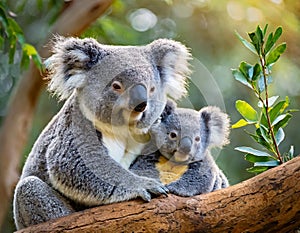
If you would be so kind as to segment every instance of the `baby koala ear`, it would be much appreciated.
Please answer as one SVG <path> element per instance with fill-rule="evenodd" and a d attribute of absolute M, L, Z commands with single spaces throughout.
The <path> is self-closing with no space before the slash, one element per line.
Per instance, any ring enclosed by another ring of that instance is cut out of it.
<path fill-rule="evenodd" d="M 170 115 L 173 113 L 176 107 L 177 106 L 175 102 L 169 99 L 168 99 L 164 109 L 160 117 L 162 122 L 166 121 L 166 120 L 169 116 Z"/>
<path fill-rule="evenodd" d="M 163 83 L 166 87 L 166 91 L 169 96 L 175 100 L 177 100 L 186 95 L 186 81 L 187 77 L 190 73 L 189 64 L 189 60 L 191 59 L 191 55 L 188 50 L 184 45 L 179 42 L 167 39 L 158 39 L 153 42 L 149 45 L 152 54 L 154 58 L 154 61 L 160 74 Z"/>
<path fill-rule="evenodd" d="M 222 112 L 218 107 L 209 106 L 203 108 L 199 111 L 200 115 L 200 129 L 201 141 L 204 145 L 205 148 L 212 147 L 220 147 L 229 143 L 229 131 L 230 123 L 229 118 L 227 114 Z"/>
<path fill-rule="evenodd" d="M 90 38 L 85 39 L 58 37 L 56 37 L 52 42 L 53 47 L 52 52 L 54 54 L 45 61 L 45 65 L 49 75 L 50 81 L 48 88 L 62 99 L 66 99 L 73 92 L 74 88 L 78 88 L 83 87 L 86 81 L 86 72 L 90 69 L 100 60 L 109 53 L 95 40 Z"/>

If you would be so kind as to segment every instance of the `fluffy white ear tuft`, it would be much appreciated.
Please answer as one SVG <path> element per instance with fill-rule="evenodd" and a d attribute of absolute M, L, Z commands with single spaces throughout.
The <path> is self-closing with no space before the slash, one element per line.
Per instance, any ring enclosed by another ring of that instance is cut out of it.
<path fill-rule="evenodd" d="M 230 122 L 229 118 L 227 114 L 222 112 L 218 107 L 210 106 L 202 108 L 199 112 L 200 116 L 201 133 L 202 141 L 205 145 L 205 147 L 220 147 L 225 145 L 229 143 L 229 138 L 228 140 L 229 134 Z"/>
<path fill-rule="evenodd" d="M 45 61 L 45 65 L 47 69 L 49 76 L 50 81 L 48 87 L 48 89 L 58 95 L 61 99 L 65 99 L 70 96 L 74 89 L 78 88 L 83 87 L 86 81 L 86 72 L 101 59 L 108 54 L 101 46 L 96 40 L 90 38 L 84 39 L 72 38 L 56 37 L 54 41 L 52 42 L 53 46 L 53 55 Z"/>
<path fill-rule="evenodd" d="M 159 71 L 164 84 L 166 87 L 166 92 L 172 99 L 177 100 L 186 95 L 186 81 L 187 77 L 190 73 L 189 65 L 189 61 L 191 58 L 191 54 L 185 46 L 179 42 L 167 39 L 158 39 L 150 44 L 150 48 Z"/>

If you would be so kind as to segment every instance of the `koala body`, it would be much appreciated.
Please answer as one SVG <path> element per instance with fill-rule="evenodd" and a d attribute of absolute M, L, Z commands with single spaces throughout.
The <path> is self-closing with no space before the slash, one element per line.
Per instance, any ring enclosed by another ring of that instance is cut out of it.
<path fill-rule="evenodd" d="M 22 174 L 15 190 L 14 201 L 14 216 L 17 230 L 25 227 L 69 214 L 80 209 L 102 204 L 123 201 L 139 197 L 147 201 L 151 200 L 151 194 L 166 194 L 166 188 L 159 182 L 153 178 L 139 176 L 129 171 L 128 167 L 140 153 L 149 140 L 148 130 L 161 114 L 167 101 L 167 95 L 175 100 L 186 94 L 185 82 L 186 76 L 189 71 L 188 66 L 189 53 L 185 46 L 177 42 L 164 39 L 157 40 L 148 45 L 142 46 L 114 46 L 102 45 L 92 39 L 58 38 L 54 44 L 53 55 L 45 61 L 50 77 L 49 90 L 58 95 L 61 99 L 66 101 L 62 108 L 41 133 L 34 145 L 24 166 Z"/>
<path fill-rule="evenodd" d="M 149 155 L 143 155 L 137 158 L 129 169 L 137 174 L 156 179 L 165 184 L 170 192 L 182 196 L 192 196 L 213 191 L 222 188 L 229 186 L 228 181 L 226 177 L 216 164 L 210 153 L 210 148 L 216 146 L 221 146 L 228 143 L 229 121 L 228 116 L 216 107 L 208 107 L 202 108 L 199 112 L 191 109 L 175 108 L 171 105 L 167 105 L 165 111 L 162 115 L 162 119 L 153 125 L 150 130 L 153 142 L 159 150 Z"/>

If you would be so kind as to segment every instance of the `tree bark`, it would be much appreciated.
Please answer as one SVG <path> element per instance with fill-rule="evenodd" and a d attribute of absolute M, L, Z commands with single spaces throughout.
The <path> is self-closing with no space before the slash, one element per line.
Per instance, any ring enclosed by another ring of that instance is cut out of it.
<path fill-rule="evenodd" d="M 101 206 L 72 214 L 68 216 L 30 227 L 19 231 L 19 233 L 36 232 L 133 232 L 216 232 L 224 233 L 225 232 L 273 232 L 289 232 L 300 226 L 300 156 L 288 162 L 241 183 L 227 188 L 210 193 L 187 198 L 170 195 L 166 198 L 155 198 L 149 203 L 144 203 L 138 200 Z"/>
<path fill-rule="evenodd" d="M 19 176 L 19 166 L 23 149 L 26 143 L 30 131 L 34 113 L 40 93 L 44 85 L 44 81 L 41 74 L 33 64 L 31 64 L 29 70 L 24 74 L 15 90 L 15 94 L 11 98 L 7 114 L 3 122 L 0 134 L 0 198 L 1 202 L 0 215 L 0 226 L 1 226 L 11 199 L 12 193 Z M 55 33 L 56 34 L 67 36 L 77 36 L 102 14 L 111 4 L 113 0 L 87 0 L 83 1 L 77 0 L 73 0 L 68 5 L 57 20 L 50 33 L 45 43 L 47 45 Z M 42 46 L 38 51 L 43 58 L 49 57 L 50 53 L 49 48 Z"/>

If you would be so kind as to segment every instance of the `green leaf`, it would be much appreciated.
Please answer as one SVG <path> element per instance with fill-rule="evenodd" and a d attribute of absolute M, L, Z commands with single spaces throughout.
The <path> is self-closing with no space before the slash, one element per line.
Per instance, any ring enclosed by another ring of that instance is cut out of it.
<path fill-rule="evenodd" d="M 249 42 L 241 36 L 240 35 L 236 30 L 235 33 L 238 38 L 243 44 L 246 48 L 247 48 L 252 52 L 255 54 L 257 54 L 255 47 Z"/>
<path fill-rule="evenodd" d="M 273 160 L 273 157 L 267 156 L 257 156 L 250 154 L 246 154 L 245 157 L 246 160 L 253 163 L 258 162 L 264 162 L 268 161 Z"/>
<path fill-rule="evenodd" d="M 291 119 L 292 115 L 288 113 L 286 114 L 280 115 L 276 118 L 272 124 L 272 125 L 274 128 L 274 133 L 275 133 L 280 129 L 278 128 L 283 128 L 287 125 L 289 120 Z"/>
<path fill-rule="evenodd" d="M 292 117 L 292 115 L 287 113 L 288 114 L 282 114 L 277 117 L 272 123 L 272 127 L 273 126 L 277 125 L 280 121 L 281 122 L 286 119 Z"/>
<path fill-rule="evenodd" d="M 278 45 L 276 48 L 271 51 L 267 57 L 266 65 L 268 66 L 273 64 L 279 59 L 281 54 L 285 51 L 286 47 L 286 43 L 281 43 L 283 44 Z"/>
<path fill-rule="evenodd" d="M 25 69 L 27 69 L 29 67 L 30 59 L 27 55 L 23 53 L 22 56 L 21 63 L 21 67 Z"/>
<path fill-rule="evenodd" d="M 276 102 L 279 97 L 280 96 L 273 96 L 269 98 L 268 99 L 268 105 L 269 107 L 273 106 L 275 102 Z M 258 103 L 258 107 L 262 108 L 262 107 L 266 106 L 266 101 L 265 99 L 263 104 L 260 100 Z"/>
<path fill-rule="evenodd" d="M 273 40 L 272 38 L 274 45 L 280 37 L 282 33 L 282 27 L 278 27 L 275 32 L 274 35 Z"/>
<path fill-rule="evenodd" d="M 251 137 L 254 140 L 258 143 L 263 146 L 268 150 L 272 152 L 272 147 L 269 142 L 264 139 L 259 128 L 256 130 L 256 134 L 252 134 L 248 133 Z"/>
<path fill-rule="evenodd" d="M 14 61 L 14 57 L 16 49 L 16 38 L 14 37 L 10 37 L 12 38 L 9 38 L 10 47 L 9 50 L 9 62 L 11 65 Z"/>
<path fill-rule="evenodd" d="M 253 74 L 253 66 L 249 64 L 248 63 L 243 61 L 242 63 L 241 61 L 239 68 L 240 72 L 242 72 L 242 73 L 248 80 L 252 80 Z"/>
<path fill-rule="evenodd" d="M 245 169 L 249 172 L 254 173 L 261 173 L 267 170 L 268 170 L 269 167 L 265 166 L 266 167 L 258 166 L 257 167 L 253 167 Z"/>
<path fill-rule="evenodd" d="M 275 136 L 275 140 L 277 145 L 281 145 L 279 144 L 284 140 L 285 136 L 285 134 L 282 128 L 279 128 Z"/>
<path fill-rule="evenodd" d="M 270 33 L 267 39 L 264 51 L 265 54 L 267 54 L 274 45 L 273 38 L 273 33 Z"/>
<path fill-rule="evenodd" d="M 235 79 L 241 83 L 247 86 L 252 89 L 252 87 L 250 83 L 249 83 L 247 79 L 240 71 L 236 69 L 232 69 L 232 73 Z"/>
<path fill-rule="evenodd" d="M 287 161 L 288 161 L 294 158 L 294 147 L 295 146 L 291 145 L 289 150 L 288 153 L 285 154 L 283 158 L 285 163 Z"/>
<path fill-rule="evenodd" d="M 271 160 L 273 161 L 260 162 L 256 162 L 254 163 L 254 167 L 264 166 L 271 167 L 275 167 L 279 165 L 280 164 L 278 160 Z"/>
<path fill-rule="evenodd" d="M 261 66 L 257 63 L 256 63 L 253 68 L 253 74 L 252 81 L 256 81 L 257 79 L 261 74 Z"/>
<path fill-rule="evenodd" d="M 263 44 L 263 40 L 264 36 L 262 30 L 259 25 L 258 25 L 256 29 L 256 32 L 255 33 L 258 40 L 259 45 L 261 46 Z"/>
<path fill-rule="evenodd" d="M 250 33 L 248 33 L 248 35 L 250 38 L 254 47 L 255 47 L 256 53 L 260 55 L 261 54 L 260 47 L 260 43 L 258 38 L 257 37 L 256 33 L 254 32 Z"/>
<path fill-rule="evenodd" d="M 272 158 L 273 157 L 269 154 L 263 151 L 257 150 L 250 147 L 246 147 L 245 146 L 241 147 L 237 147 L 234 149 L 244 153 L 251 154 L 257 156 L 268 157 Z"/>
<path fill-rule="evenodd" d="M 252 106 L 245 101 L 239 100 L 237 100 L 236 103 L 236 108 L 238 111 L 247 121 L 252 122 L 257 122 L 258 120 L 257 112 L 254 110 Z"/>
<path fill-rule="evenodd" d="M 273 106 L 269 113 L 270 117 L 270 121 L 273 122 L 277 116 L 278 116 L 284 112 L 284 110 L 288 107 L 290 102 L 288 97 L 287 95 L 284 101 L 282 101 L 278 102 L 274 107 Z"/>
<path fill-rule="evenodd" d="M 265 90 L 265 86 L 264 77 L 262 75 L 258 78 L 257 87 L 258 85 L 258 89 L 260 93 L 264 91 Z"/>
<path fill-rule="evenodd" d="M 24 44 L 22 48 L 23 52 L 29 56 L 36 55 L 37 55 L 37 51 L 36 50 L 32 45 L 25 43 Z"/>
<path fill-rule="evenodd" d="M 6 15 L 5 10 L 1 5 L 0 7 L 0 21 L 5 29 L 7 29 L 9 22 L 8 24 L 8 19 Z"/>
<path fill-rule="evenodd" d="M 248 125 L 250 124 L 252 124 L 247 121 L 243 119 L 240 119 L 239 121 L 232 125 L 232 129 L 240 128 Z"/>
<path fill-rule="evenodd" d="M 267 126 L 266 126 L 262 124 L 258 125 L 260 126 L 259 128 L 261 136 L 263 137 L 266 142 L 270 144 L 270 138 L 268 132 L 269 131 Z"/>
<path fill-rule="evenodd" d="M 268 28 L 268 24 L 266 24 L 263 31 L 263 34 L 266 35 L 267 29 Z"/>

